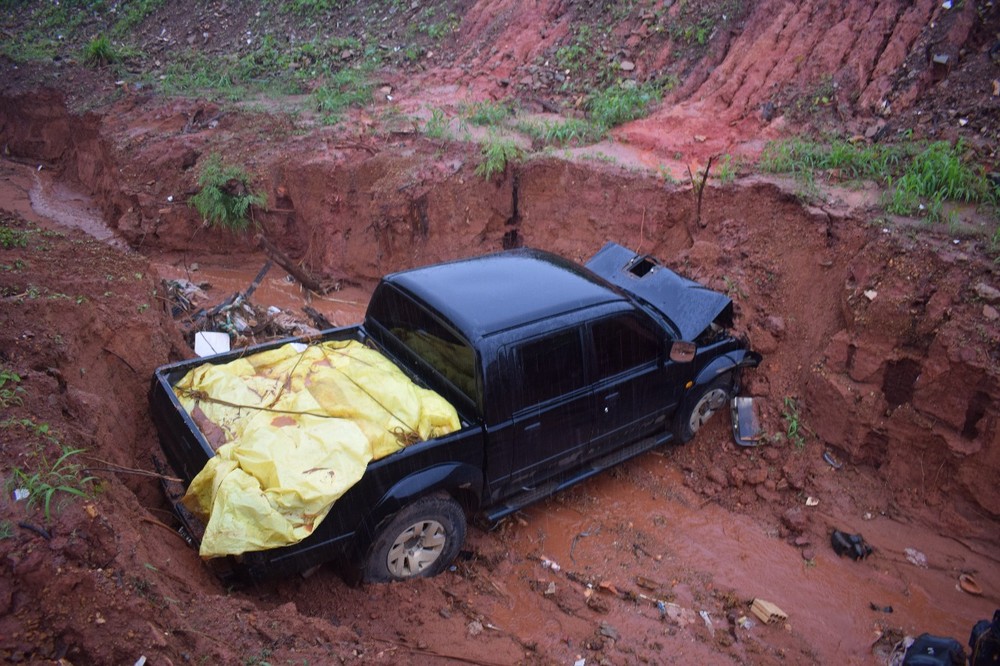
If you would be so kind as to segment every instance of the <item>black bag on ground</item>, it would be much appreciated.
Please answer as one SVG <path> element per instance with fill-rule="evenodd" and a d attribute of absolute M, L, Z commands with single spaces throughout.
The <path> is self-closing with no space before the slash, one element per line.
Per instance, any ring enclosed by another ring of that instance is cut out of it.
<path fill-rule="evenodd" d="M 925 633 L 919 636 L 906 652 L 903 661 L 903 666 L 964 666 L 966 662 L 966 656 L 960 643 L 956 639 L 935 636 Z"/>
<path fill-rule="evenodd" d="M 971 651 L 970 666 L 1000 666 L 1000 608 L 994 612 L 992 623 L 988 620 L 981 620 L 973 628 L 970 636 L 969 645 Z"/>

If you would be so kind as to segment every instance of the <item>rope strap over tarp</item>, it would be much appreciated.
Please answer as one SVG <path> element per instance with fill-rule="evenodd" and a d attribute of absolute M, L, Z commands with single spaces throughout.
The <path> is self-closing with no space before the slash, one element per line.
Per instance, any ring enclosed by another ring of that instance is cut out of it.
<path fill-rule="evenodd" d="M 417 386 L 384 355 L 355 341 L 331 341 L 312 345 L 291 344 L 217 365 L 205 364 L 192 370 L 174 386 L 175 394 L 217 453 L 189 486 L 184 503 L 207 524 L 200 552 L 203 557 L 215 557 L 294 544 L 309 535 L 327 514 L 333 503 L 361 478 L 369 462 L 394 453 L 404 446 L 459 430 L 457 411 L 437 393 Z"/>

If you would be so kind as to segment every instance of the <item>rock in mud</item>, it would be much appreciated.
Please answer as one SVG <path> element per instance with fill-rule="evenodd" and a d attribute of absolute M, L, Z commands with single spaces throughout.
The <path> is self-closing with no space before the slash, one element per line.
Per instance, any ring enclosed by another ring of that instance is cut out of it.
<path fill-rule="evenodd" d="M 800 507 L 792 507 L 785 512 L 782 516 L 782 524 L 786 526 L 792 533 L 800 534 L 805 531 L 806 527 L 808 526 L 809 518 Z"/>

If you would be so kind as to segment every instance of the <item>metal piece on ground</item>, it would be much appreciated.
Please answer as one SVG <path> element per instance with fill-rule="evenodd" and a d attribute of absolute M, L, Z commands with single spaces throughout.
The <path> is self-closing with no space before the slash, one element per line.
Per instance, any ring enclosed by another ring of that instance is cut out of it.
<path fill-rule="evenodd" d="M 737 445 L 747 447 L 754 447 L 759 445 L 763 435 L 758 411 L 752 397 L 738 396 L 732 399 L 731 404 L 732 425 L 734 441 Z"/>

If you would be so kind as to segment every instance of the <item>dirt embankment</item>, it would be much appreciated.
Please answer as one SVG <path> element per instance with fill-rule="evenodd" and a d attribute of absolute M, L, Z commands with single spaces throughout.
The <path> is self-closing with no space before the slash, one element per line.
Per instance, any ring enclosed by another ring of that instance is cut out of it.
<path fill-rule="evenodd" d="M 245 130 L 263 121 L 194 102 L 126 102 L 125 115 L 73 117 L 49 94 L 6 100 L 2 108 L 3 140 L 14 155 L 57 163 L 65 175 L 95 193 L 110 222 L 132 246 L 206 253 L 249 251 L 253 242 L 204 228 L 184 199 L 191 191 L 190 156 L 239 143 L 269 183 L 269 210 L 257 214 L 265 235 L 320 274 L 369 285 L 382 274 L 405 267 L 525 244 L 583 261 L 609 239 L 651 253 L 735 296 L 752 339 L 769 357 L 767 373 L 756 388 L 770 403 L 770 431 L 785 429 L 778 415 L 784 397 L 798 397 L 811 427 L 823 441 L 850 460 L 882 468 L 894 489 L 923 488 L 933 469 L 937 494 L 957 491 L 993 515 L 1000 514 L 1000 499 L 981 470 L 998 468 L 998 355 L 995 321 L 995 269 L 967 242 L 950 246 L 935 238 L 912 242 L 899 230 L 870 225 L 867 213 L 834 204 L 827 209 L 805 209 L 775 186 L 763 184 L 710 189 L 705 197 L 701 223 L 693 223 L 695 199 L 686 188 L 666 185 L 656 177 L 550 159 L 531 160 L 490 183 L 474 174 L 474 156 L 460 146 L 447 148 L 423 139 L 370 140 L 366 145 L 315 136 L 283 142 L 281 153 L 248 143 Z"/>
<path fill-rule="evenodd" d="M 243 255 L 258 265 L 252 240 L 206 229 L 188 204 L 200 158 L 216 151 L 258 175 L 269 206 L 254 213 L 262 233 L 313 272 L 368 287 L 385 271 L 522 244 L 541 247 L 580 261 L 610 240 L 663 258 L 670 266 L 734 297 L 738 322 L 767 360 L 749 379 L 772 442 L 754 451 L 735 450 L 721 424 L 701 434 L 695 444 L 644 458 L 470 542 L 472 558 L 446 579 L 353 591 L 331 575 L 227 595 L 175 533 L 154 480 L 139 474 L 157 447 L 144 399 L 151 368 L 188 352 L 174 333 L 147 261 L 74 235 L 63 238 L 32 230 L 28 247 L 0 251 L 0 362 L 23 377 L 23 401 L 11 413 L 50 425 L 62 444 L 84 448 L 102 491 L 91 501 L 71 503 L 40 534 L 38 512 L 4 500 L 3 513 L 29 525 L 0 541 L 3 655 L 13 660 L 69 659 L 75 663 L 133 663 L 142 653 L 167 663 L 280 659 L 414 661 L 450 655 L 489 663 L 656 660 L 668 652 L 690 660 L 753 663 L 867 662 L 871 629 L 919 633 L 938 621 L 958 637 L 997 596 L 997 526 L 1000 519 L 1000 275 L 975 240 L 949 238 L 846 202 L 854 196 L 833 190 L 817 208 L 806 207 L 779 185 L 752 179 L 707 188 L 699 221 L 690 188 L 606 163 L 533 158 L 489 182 L 475 175 L 476 148 L 380 129 L 367 121 L 300 134 L 289 120 L 199 101 L 132 95 L 95 114 L 68 112 L 60 92 L 24 91 L 0 99 L 0 138 L 6 158 L 50 169 L 90 193 L 111 228 L 144 255 L 183 251 L 191 260 Z M 801 117 L 861 129 L 925 109 L 918 127 L 928 136 L 966 135 L 988 159 L 996 134 L 996 102 L 968 70 L 953 70 L 941 80 L 930 66 L 931 45 L 987 67 L 987 35 L 998 11 L 967 2 L 950 11 L 924 0 L 874 3 L 758 2 L 689 58 L 656 11 L 616 28 L 625 59 L 642 74 L 674 65 L 686 76 L 669 107 L 616 132 L 624 144 L 649 150 L 635 162 L 654 166 L 678 150 L 693 161 L 741 146 L 752 153 L 762 137 Z M 414 108 L 427 102 L 419 92 L 456 87 L 455 98 L 506 94 L 562 100 L 543 59 L 598 3 L 504 1 L 471 3 L 452 53 L 463 65 L 414 73 L 397 95 Z M 818 552 L 820 589 L 797 581 L 785 609 L 797 611 L 789 631 L 741 630 L 746 580 L 772 581 L 770 592 L 811 574 L 787 541 Z M 824 547 L 833 525 L 884 538 L 869 575 L 846 573 Z M 728 633 L 636 603 L 623 582 L 657 575 L 655 593 L 690 610 L 702 604 Z M 21 421 L 0 429 L 4 457 L 20 467 L 36 445 L 56 446 Z M 857 601 L 874 589 L 897 605 L 896 616 L 858 619 Z M 937 568 L 913 574 L 890 558 L 906 544 L 923 547 Z M 971 602 L 950 589 L 958 572 L 975 569 L 989 596 Z M 558 557 L 577 577 L 549 579 L 537 563 L 542 556 Z M 726 531 L 698 530 L 705 520 L 734 528 L 749 541 L 725 546 Z M 809 603 L 817 589 L 839 590 L 839 576 L 863 587 Z M 694 538 L 669 528 L 686 511 Z M 923 96 L 944 86 L 954 98 L 937 104 Z M 805 497 L 820 497 L 822 513 L 804 514 Z M 747 566 L 748 542 L 767 555 Z M 709 572 L 691 564 L 716 558 L 719 568 Z M 662 3 L 666 15 L 694 3 Z M 853 39 L 862 25 L 879 39 Z M 984 100 L 965 109 L 953 99 Z M 985 10 L 992 23 L 969 22 Z M 794 420 L 803 441 L 788 436 Z M 835 473 L 822 456 L 843 464 Z"/>

